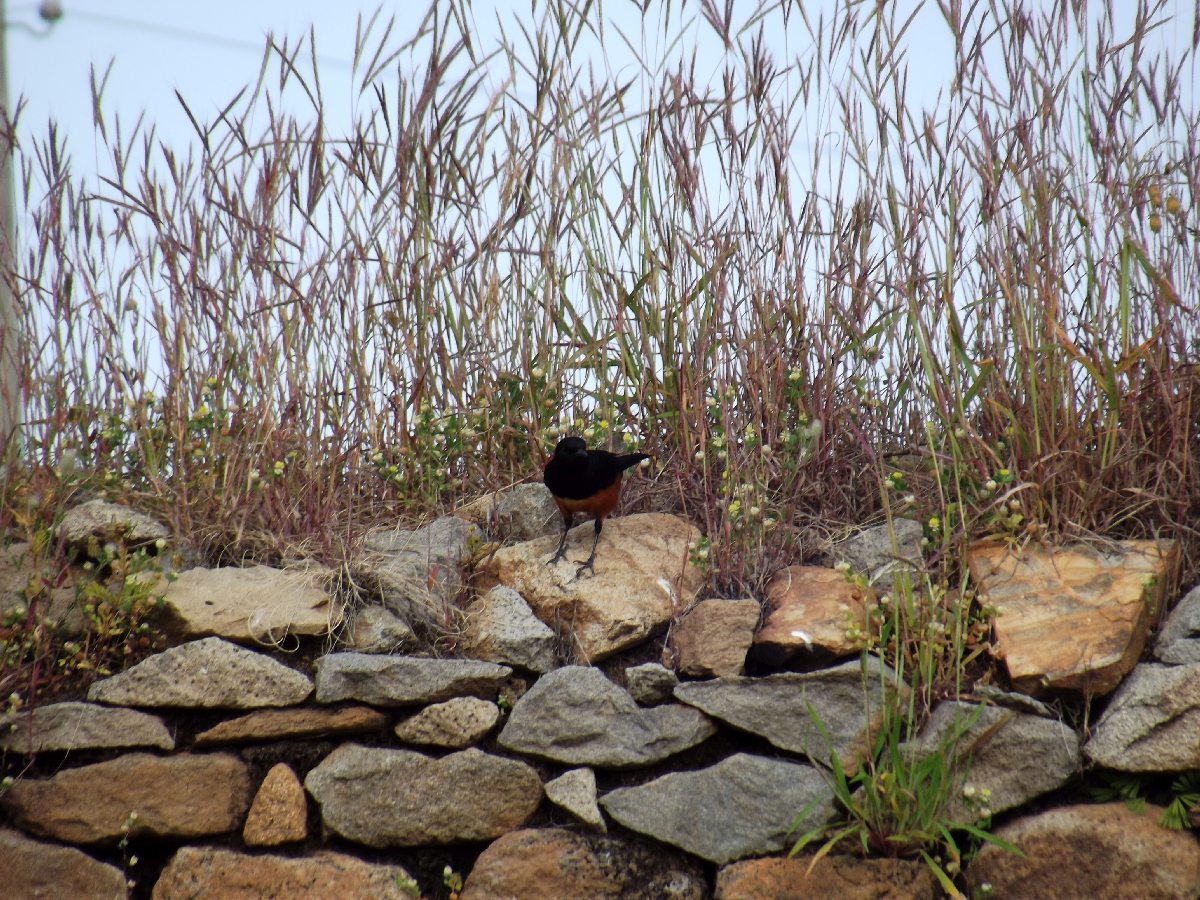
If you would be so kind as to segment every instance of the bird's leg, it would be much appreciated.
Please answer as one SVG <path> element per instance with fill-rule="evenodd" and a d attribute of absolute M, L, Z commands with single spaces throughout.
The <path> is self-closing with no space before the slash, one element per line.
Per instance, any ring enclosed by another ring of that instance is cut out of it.
<path fill-rule="evenodd" d="M 591 552 L 585 563 L 578 568 L 575 577 L 578 578 L 586 570 L 590 570 L 594 576 L 594 560 L 603 522 L 603 517 L 597 516 L 595 523 L 595 535 Z"/>
<path fill-rule="evenodd" d="M 564 526 L 562 536 L 557 550 L 554 556 L 548 560 L 547 565 L 553 565 L 565 556 L 566 548 L 566 541 L 571 522 L 571 519 L 564 513 Z"/>

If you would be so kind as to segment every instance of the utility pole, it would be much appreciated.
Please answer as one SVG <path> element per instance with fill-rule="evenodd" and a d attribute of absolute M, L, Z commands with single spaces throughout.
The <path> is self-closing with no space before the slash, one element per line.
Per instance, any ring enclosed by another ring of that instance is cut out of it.
<path fill-rule="evenodd" d="M 13 163 L 15 136 L 8 94 L 7 61 L 7 29 L 5 0 L 0 0 L 0 464 L 8 462 L 17 445 L 17 431 L 22 418 L 20 371 L 18 352 L 18 322 L 14 289 L 14 196 Z"/>

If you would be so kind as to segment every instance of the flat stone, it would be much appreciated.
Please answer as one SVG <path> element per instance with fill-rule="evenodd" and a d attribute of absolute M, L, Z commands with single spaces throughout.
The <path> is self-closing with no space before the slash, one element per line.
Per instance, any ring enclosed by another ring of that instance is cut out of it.
<path fill-rule="evenodd" d="M 500 584 L 475 600 L 467 607 L 463 633 L 460 646 L 465 656 L 508 665 L 541 674 L 551 670 L 558 665 L 556 653 L 558 638 L 554 631 L 538 619 L 518 592 Z"/>
<path fill-rule="evenodd" d="M 960 769 L 969 771 L 968 785 L 975 791 L 976 806 L 972 807 L 961 795 L 950 804 L 947 813 L 953 820 L 970 824 L 977 820 L 982 788 L 991 792 L 986 805 L 994 815 L 1019 807 L 1039 796 L 1059 788 L 1082 769 L 1079 734 L 1063 722 L 998 707 L 956 702 L 943 702 L 938 704 L 913 747 L 918 753 L 943 755 L 938 748 L 944 748 Z M 948 745 L 955 731 L 962 732 L 955 746 Z"/>
<path fill-rule="evenodd" d="M 570 813 L 580 821 L 602 832 L 606 832 L 607 828 L 597 802 L 597 784 L 595 774 L 592 769 L 584 767 L 570 770 L 544 784 L 545 795 L 551 802 Z"/>
<path fill-rule="evenodd" d="M 325 635 L 341 624 L 343 616 L 341 605 L 335 602 L 324 586 L 332 571 L 321 566 L 302 569 L 278 569 L 261 565 L 247 567 L 194 568 L 179 573 L 174 581 L 163 580 L 163 597 L 168 612 L 177 621 L 185 638 L 214 635 L 236 641 L 278 644 L 288 635 Z"/>
<path fill-rule="evenodd" d="M 63 770 L 47 779 L 21 778 L 0 796 L 0 805 L 18 826 L 32 833 L 72 843 L 92 843 L 124 837 L 192 838 L 225 833 L 239 828 L 250 802 L 251 788 L 247 765 L 229 754 L 182 754 L 164 757 L 135 752 L 104 762 Z"/>
<path fill-rule="evenodd" d="M 681 683 L 674 690 L 675 698 L 735 727 L 760 736 L 782 750 L 808 755 L 826 765 L 835 750 L 846 772 L 853 772 L 869 752 L 870 735 L 876 733 L 882 721 L 880 662 L 869 656 L 866 671 L 859 659 L 813 673 L 782 673 L 756 678 L 731 676 L 704 682 Z M 807 711 L 810 704 L 829 736 L 827 741 Z M 893 672 L 884 666 L 882 680 L 892 686 L 897 682 Z M 870 703 L 864 711 L 864 688 Z"/>
<path fill-rule="evenodd" d="M 378 900 L 409 900 L 420 895 L 415 879 L 399 865 L 370 863 L 346 854 L 321 850 L 299 857 L 244 853 L 219 847 L 184 847 L 179 850 L 164 869 L 153 891 L 153 900 L 180 900 L 184 898 L 320 897 L 371 898 Z"/>
<path fill-rule="evenodd" d="M 890 526 L 885 524 L 868 528 L 834 545 L 830 553 L 834 560 L 848 562 L 855 573 L 862 573 L 877 591 L 888 592 L 895 588 L 895 575 L 901 572 L 918 572 L 923 564 L 921 541 L 924 535 L 922 523 L 908 518 L 894 518 Z"/>
<path fill-rule="evenodd" d="M 150 657 L 122 673 L 92 684 L 88 692 L 88 700 L 114 705 L 149 707 L 166 707 L 246 709 L 295 705 L 304 701 L 312 691 L 312 681 L 305 675 L 263 654 L 243 648 L 220 638 L 210 637 L 183 644 Z"/>
<path fill-rule="evenodd" d="M 672 670 L 657 663 L 648 663 L 626 668 L 624 673 L 628 692 L 638 703 L 646 705 L 655 705 L 672 698 L 675 685 L 679 683 L 678 678 Z"/>
<path fill-rule="evenodd" d="M 560 828 L 516 830 L 498 838 L 481 853 L 466 880 L 460 900 L 492 900 L 496 898 L 520 898 L 524 900 L 563 900 L 574 898 L 668 898 L 672 900 L 701 900 L 707 896 L 707 878 L 699 865 L 677 854 L 625 837 L 577 834 Z"/>
<path fill-rule="evenodd" d="M 561 534 L 562 518 L 550 492 L 543 483 L 517 485 L 499 496 L 496 508 L 496 515 L 499 533 L 505 540 L 516 542 L 531 540 L 551 535 L 557 540 Z"/>
<path fill-rule="evenodd" d="M 389 716 L 363 705 L 336 709 L 307 708 L 262 710 L 222 722 L 196 735 L 195 746 L 204 747 L 220 744 L 233 744 L 380 732 L 388 726 Z"/>
<path fill-rule="evenodd" d="M 384 605 L 413 626 L 436 631 L 452 610 L 455 599 L 463 587 L 463 568 L 470 560 L 472 546 L 482 540 L 482 534 L 476 526 L 459 518 L 446 516 L 436 519 L 428 525 L 414 530 L 399 529 L 374 531 L 366 536 L 362 549 L 354 554 L 349 563 L 352 575 L 357 583 L 378 594 Z"/>
<path fill-rule="evenodd" d="M 320 806 L 324 826 L 349 840 L 374 847 L 421 846 L 455 842 L 488 840 L 521 826 L 532 815 L 542 799 L 542 785 L 534 769 L 521 762 L 491 755 L 473 748 L 435 759 L 413 751 L 365 747 L 349 744 L 338 748 L 308 774 L 304 785 Z"/>
<path fill-rule="evenodd" d="M 672 631 L 670 645 L 677 669 L 683 676 L 696 677 L 738 675 L 743 672 L 746 655 L 753 641 L 761 610 L 757 600 L 714 600 L 700 601 L 683 617 Z"/>
<path fill-rule="evenodd" d="M 155 716 L 133 710 L 100 706 L 95 704 L 69 701 L 35 707 L 31 710 L 0 716 L 0 749 L 27 755 L 50 751 L 147 747 L 170 751 L 174 749 L 175 741 L 161 720 Z"/>
<path fill-rule="evenodd" d="M 347 644 L 350 649 L 365 653 L 396 653 L 404 646 L 416 643 L 417 637 L 408 622 L 391 610 L 376 604 L 369 604 L 359 609 L 354 615 L 349 631 Z"/>
<path fill-rule="evenodd" d="M 702 770 L 668 774 L 636 787 L 620 788 L 603 796 L 599 802 L 608 814 L 626 827 L 718 864 L 746 856 L 774 853 L 788 847 L 789 830 L 799 814 L 813 803 L 811 812 L 790 836 L 793 843 L 797 836 L 825 821 L 833 813 L 833 795 L 824 775 L 809 765 L 740 753 Z"/>
<path fill-rule="evenodd" d="M 982 883 L 991 884 L 991 896 L 1002 898 L 1076 897 L 1091 900 L 1124 900 L 1135 896 L 1141 900 L 1171 900 L 1200 897 L 1200 843 L 1191 832 L 1168 830 L 1157 824 L 1163 810 L 1148 804 L 1140 813 L 1129 809 L 1123 802 L 1061 807 L 1010 822 L 994 831 L 995 836 L 1020 848 L 1022 857 L 985 842 L 966 870 L 967 896 L 977 896 Z"/>
<path fill-rule="evenodd" d="M 718 871 L 714 900 L 776 900 L 780 898 L 803 898 L 807 900 L 934 900 L 943 896 L 930 870 L 922 861 L 884 858 L 860 858 L 856 856 L 829 854 L 813 864 L 811 855 L 783 858 L 752 859 L 728 864 Z"/>
<path fill-rule="evenodd" d="M 602 767 L 631 767 L 651 764 L 695 745 L 714 734 L 716 729 L 705 716 L 693 709 L 676 704 L 647 708 L 639 707 L 629 695 L 593 667 L 567 666 L 543 676 L 516 702 L 498 739 L 500 745 L 515 752 L 533 755 L 569 765 L 586 765 Z"/>
<path fill-rule="evenodd" d="M 1020 553 L 996 542 L 983 542 L 968 548 L 968 565 L 982 602 L 999 610 L 994 620 L 995 639 L 1014 688 L 1035 695 L 1045 691 L 1072 691 L 1100 697 L 1112 691 L 1137 662 L 1150 631 L 1164 607 L 1164 588 L 1175 579 L 1179 564 L 1179 545 L 1173 541 L 1124 541 L 1105 544 L 1103 549 L 1083 544 L 1059 548 L 1027 547 Z"/>
<path fill-rule="evenodd" d="M 354 700 L 378 706 L 399 706 L 432 703 L 463 695 L 494 697 L 512 672 L 509 667 L 475 660 L 441 659 L 342 652 L 325 655 L 316 661 L 316 700 L 320 703 Z"/>
<path fill-rule="evenodd" d="M 1135 772 L 1175 772 L 1200 769 L 1200 663 L 1178 666 L 1144 663 L 1137 665 L 1113 696 L 1084 747 L 1085 753 L 1093 763 L 1120 771 Z"/>
<path fill-rule="evenodd" d="M 460 697 L 429 706 L 395 727 L 395 735 L 404 743 L 459 749 L 477 743 L 493 728 L 499 719 L 500 711 L 496 703 L 472 697 Z"/>
<path fill-rule="evenodd" d="M 579 662 L 594 663 L 641 642 L 667 626 L 671 619 L 692 603 L 705 580 L 704 573 L 691 562 L 689 547 L 701 533 L 684 518 L 662 514 L 648 513 L 606 519 L 596 557 L 594 574 L 576 578 L 576 570 L 590 552 L 595 530 L 590 521 L 569 530 L 566 558 L 552 566 L 546 564 L 557 548 L 559 539 L 554 535 L 502 548 L 492 555 L 476 575 L 476 587 L 485 591 L 500 583 L 516 590 L 527 602 L 539 620 L 556 629 Z"/>
<path fill-rule="evenodd" d="M 859 652 L 860 644 L 851 632 L 852 627 L 866 627 L 867 606 L 874 601 L 874 593 L 856 584 L 839 571 L 822 567 L 797 565 L 785 568 L 774 575 L 767 586 L 767 612 L 765 620 L 754 641 L 754 655 L 771 665 L 778 665 L 800 653 L 820 653 L 838 658 Z"/>
<path fill-rule="evenodd" d="M 288 843 L 303 841 L 307 838 L 307 800 L 303 787 L 293 770 L 286 763 L 278 763 L 270 769 L 259 788 L 250 807 L 243 830 L 243 839 L 247 846 L 276 846 Z"/>
<path fill-rule="evenodd" d="M 1200 586 L 1196 586 L 1185 595 L 1167 617 L 1154 644 L 1154 655 L 1159 661 L 1170 664 L 1183 664 L 1200 663 Z"/>
<path fill-rule="evenodd" d="M 4 874 L 4 893 L 9 898 L 67 898 L 71 900 L 109 900 L 128 897 L 126 878 L 120 869 L 94 859 L 78 849 L 33 840 L 12 829 L 0 828 L 0 869 Z"/>
<path fill-rule="evenodd" d="M 94 538 L 98 543 L 117 542 L 133 547 L 153 544 L 159 540 L 168 540 L 171 534 L 166 527 L 149 516 L 125 506 L 95 498 L 66 511 L 57 530 L 58 539 L 77 549 L 85 550 L 89 540 Z"/>

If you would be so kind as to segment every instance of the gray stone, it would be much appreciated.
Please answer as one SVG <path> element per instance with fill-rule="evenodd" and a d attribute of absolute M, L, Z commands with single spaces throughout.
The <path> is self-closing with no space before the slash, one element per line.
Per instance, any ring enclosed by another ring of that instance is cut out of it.
<path fill-rule="evenodd" d="M 534 755 L 569 765 L 587 765 L 603 767 L 625 767 L 647 765 L 698 744 L 716 732 L 714 726 L 701 712 L 677 704 L 648 708 L 638 707 L 631 696 L 593 667 L 572 666 L 559 669 L 542 677 L 515 705 L 498 740 L 503 747 L 516 752 Z"/>
<path fill-rule="evenodd" d="M 493 697 L 513 671 L 507 667 L 483 661 L 374 655 L 350 652 L 326 654 L 316 661 L 316 700 L 321 703 L 355 700 L 379 706 L 420 705 L 465 695 Z"/>
<path fill-rule="evenodd" d="M 65 513 L 57 531 L 58 538 L 69 546 L 86 551 L 88 539 L 94 539 L 101 544 L 111 541 L 133 546 L 147 545 L 170 538 L 169 530 L 156 520 L 135 510 L 100 499 L 93 499 L 71 509 Z"/>
<path fill-rule="evenodd" d="M 1092 762 L 1115 770 L 1133 772 L 1173 772 L 1200 769 L 1200 663 L 1178 666 L 1144 663 L 1136 666 L 1115 693 L 1084 747 L 1085 753 Z"/>
<path fill-rule="evenodd" d="M 521 826 L 541 803 L 542 785 L 534 769 L 521 762 L 490 755 L 473 748 L 435 759 L 413 751 L 365 747 L 349 744 L 338 748 L 307 775 L 305 786 L 320 806 L 322 819 L 327 828 L 350 840 L 373 847 L 418 846 L 461 841 L 487 840 Z"/>
<path fill-rule="evenodd" d="M 791 845 L 800 835 L 824 822 L 833 812 L 833 795 L 824 774 L 805 764 L 738 753 L 706 769 L 665 775 L 640 786 L 614 790 L 600 799 L 605 811 L 624 826 L 718 864 L 748 856 L 775 853 Z M 806 808 L 810 812 L 802 822 L 795 821 Z"/>
<path fill-rule="evenodd" d="M 831 553 L 834 560 L 848 562 L 854 572 L 867 576 L 869 583 L 881 592 L 893 590 L 896 572 L 920 570 L 923 559 L 921 544 L 923 529 L 922 523 L 906 518 L 894 518 L 890 527 L 886 524 L 868 528 L 834 546 Z M 893 547 L 893 530 L 895 537 L 895 547 Z"/>
<path fill-rule="evenodd" d="M 464 654 L 476 658 L 509 665 L 540 674 L 551 671 L 557 665 L 556 650 L 558 639 L 554 631 L 538 619 L 518 592 L 506 586 L 497 586 L 468 605 L 461 647 Z"/>
<path fill-rule="evenodd" d="M 304 701 L 312 691 L 312 682 L 307 676 L 264 655 L 244 648 L 217 637 L 210 637 L 180 645 L 150 657 L 123 673 L 94 683 L 88 690 L 88 700 L 114 705 L 149 707 L 170 707 L 246 709 L 295 705 Z"/>
<path fill-rule="evenodd" d="M 0 748 L 23 754 L 57 751 L 110 748 L 150 747 L 169 751 L 174 749 L 175 741 L 163 723 L 158 717 L 133 710 L 106 707 L 88 703 L 70 701 L 35 707 L 31 710 L 0 716 Z"/>
<path fill-rule="evenodd" d="M 355 581 L 377 593 L 385 605 L 412 625 L 438 629 L 451 612 L 455 598 L 463 587 L 463 568 L 469 562 L 472 545 L 483 538 L 478 526 L 454 517 L 441 517 L 426 526 L 413 530 L 376 531 L 366 536 L 362 550 L 350 560 L 350 569 Z"/>
<path fill-rule="evenodd" d="M 978 818 L 980 809 L 985 808 L 996 814 L 1021 806 L 1038 796 L 1057 789 L 1079 772 L 1081 765 L 1080 740 L 1075 731 L 1062 722 L 1003 708 L 958 702 L 943 702 L 938 705 L 912 748 L 923 754 L 938 753 L 943 749 L 963 768 L 971 760 L 966 784 L 974 805 L 961 795 L 952 802 L 947 813 L 957 821 L 972 823 Z M 950 742 L 956 729 L 961 735 L 953 747 Z M 985 797 L 981 792 L 985 789 L 991 793 Z"/>
<path fill-rule="evenodd" d="M 657 663 L 647 663 L 626 668 L 625 674 L 628 691 L 638 703 L 646 705 L 655 705 L 671 698 L 675 686 L 680 682 L 673 671 Z"/>
<path fill-rule="evenodd" d="M 499 718 L 500 710 L 495 703 L 472 697 L 459 697 L 429 706 L 395 727 L 395 734 L 402 742 L 458 749 L 477 743 L 494 727 Z"/>
<path fill-rule="evenodd" d="M 607 828 L 597 803 L 597 784 L 595 774 L 592 769 L 584 767 L 570 770 L 560 776 L 545 783 L 544 787 L 547 798 L 556 805 L 570 813 L 582 822 L 605 833 Z"/>
<path fill-rule="evenodd" d="M 0 869 L 3 873 L 4 895 L 11 898 L 67 898 L 71 900 L 109 900 L 128 897 L 125 875 L 115 867 L 98 861 L 78 849 L 33 840 L 13 830 L 0 827 Z"/>
<path fill-rule="evenodd" d="M 500 532 L 506 540 L 515 542 L 531 540 L 552 534 L 557 536 L 561 531 L 562 517 L 548 489 L 542 484 L 523 484 L 514 487 L 500 496 L 497 505 L 497 518 Z"/>
<path fill-rule="evenodd" d="M 1154 645 L 1154 656 L 1162 662 L 1172 664 L 1183 664 L 1200 663 L 1200 585 L 1187 593 L 1171 612 L 1163 624 Z"/>
<path fill-rule="evenodd" d="M 876 732 L 882 718 L 881 681 L 895 690 L 895 673 L 870 656 L 865 671 L 859 659 L 813 673 L 783 673 L 762 677 L 727 677 L 704 682 L 681 683 L 674 690 L 675 698 L 735 727 L 763 737 L 782 750 L 806 754 L 825 765 L 829 763 L 834 750 L 847 771 L 853 772 L 868 753 L 870 735 Z M 826 741 L 809 713 L 810 705 L 829 736 Z M 864 710 L 864 694 L 869 706 Z"/>
<path fill-rule="evenodd" d="M 414 644 L 417 639 L 410 625 L 401 617 L 385 607 L 373 603 L 364 606 L 355 613 L 349 630 L 348 644 L 351 649 L 365 653 L 395 653 L 404 646 Z"/>

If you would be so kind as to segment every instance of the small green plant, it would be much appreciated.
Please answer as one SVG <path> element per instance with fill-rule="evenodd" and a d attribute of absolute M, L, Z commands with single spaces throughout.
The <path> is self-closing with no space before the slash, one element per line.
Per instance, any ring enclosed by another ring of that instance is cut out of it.
<path fill-rule="evenodd" d="M 401 873 L 396 875 L 394 882 L 398 890 L 409 896 L 417 898 L 421 896 L 420 888 L 416 880 L 406 873 Z"/>
<path fill-rule="evenodd" d="M 463 880 L 460 874 L 453 869 L 450 865 L 446 865 L 443 870 L 443 884 L 449 892 L 451 900 L 456 900 L 463 887 Z"/>

